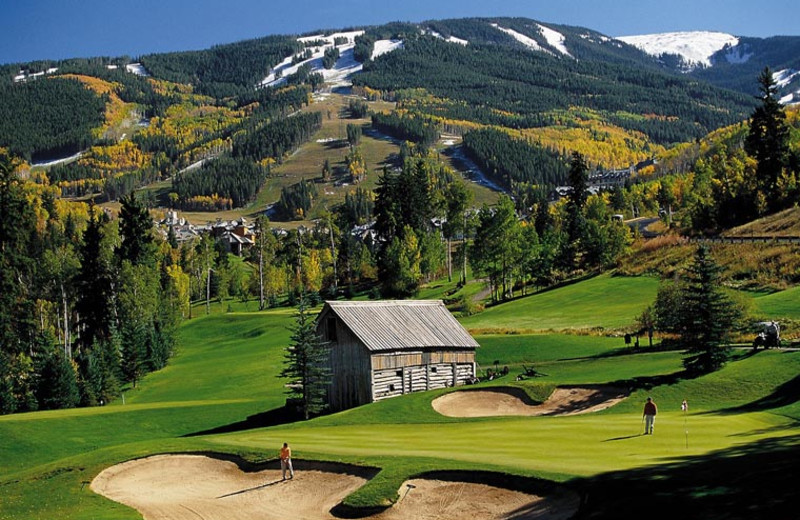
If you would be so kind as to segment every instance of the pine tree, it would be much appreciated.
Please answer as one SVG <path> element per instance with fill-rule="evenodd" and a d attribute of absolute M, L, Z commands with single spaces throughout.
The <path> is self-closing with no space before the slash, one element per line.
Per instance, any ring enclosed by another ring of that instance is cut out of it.
<path fill-rule="evenodd" d="M 38 371 L 36 394 L 40 409 L 50 409 L 73 408 L 79 404 L 80 398 L 75 370 L 70 360 L 58 349 L 51 348 L 45 354 Z"/>
<path fill-rule="evenodd" d="M 786 114 L 777 97 L 777 85 L 768 66 L 761 73 L 758 78 L 761 104 L 753 111 L 749 132 L 745 142 L 745 151 L 757 160 L 756 176 L 759 189 L 766 198 L 768 207 L 772 211 L 779 209 L 778 205 L 781 195 L 778 188 L 778 180 L 789 158 L 789 140 L 790 132 L 786 120 Z"/>
<path fill-rule="evenodd" d="M 562 257 L 562 264 L 568 268 L 574 268 L 580 266 L 583 249 L 587 231 L 587 226 L 584 209 L 588 197 L 587 180 L 587 166 L 583 156 L 577 152 L 573 152 L 569 174 L 569 184 L 571 188 L 566 208 L 566 231 L 569 239 L 563 244 Z"/>
<path fill-rule="evenodd" d="M 688 269 L 685 285 L 682 290 L 682 306 L 679 317 L 679 325 L 682 344 L 688 348 L 688 355 L 683 362 L 686 369 L 694 373 L 704 373 L 716 370 L 723 366 L 728 356 L 728 349 L 723 346 L 730 334 L 732 328 L 741 320 L 743 313 L 722 290 L 719 279 L 721 269 L 714 261 L 707 247 L 701 245 L 697 250 L 693 264 Z"/>
<path fill-rule="evenodd" d="M 138 382 L 145 373 L 146 369 L 147 354 L 148 332 L 141 323 L 133 323 L 123 325 L 121 336 L 122 344 L 121 359 L 121 371 L 125 381 L 132 383 L 134 389 Z"/>
<path fill-rule="evenodd" d="M 82 346 L 89 347 L 97 341 L 102 341 L 109 337 L 112 320 L 110 314 L 112 299 L 111 273 L 105 259 L 102 242 L 103 238 L 100 223 L 96 217 L 94 203 L 89 207 L 89 221 L 83 235 L 83 243 L 79 253 L 81 266 L 77 278 L 77 294 L 76 309 L 80 318 L 79 327 L 79 341 Z"/>
<path fill-rule="evenodd" d="M 285 353 L 284 367 L 280 374 L 281 378 L 289 379 L 289 395 L 298 401 L 304 418 L 308 419 L 313 414 L 317 414 L 323 411 L 326 406 L 327 388 L 330 382 L 330 370 L 328 366 L 329 349 L 326 343 L 322 342 L 316 332 L 315 321 L 307 312 L 307 303 L 305 297 L 301 297 L 291 336 L 291 342 Z"/>
<path fill-rule="evenodd" d="M 146 207 L 137 200 L 133 192 L 128 196 L 120 199 L 121 205 L 119 222 L 121 243 L 116 252 L 119 261 L 128 260 L 134 265 L 139 265 L 144 263 L 151 264 L 154 259 L 155 246 L 152 234 L 152 219 Z"/>

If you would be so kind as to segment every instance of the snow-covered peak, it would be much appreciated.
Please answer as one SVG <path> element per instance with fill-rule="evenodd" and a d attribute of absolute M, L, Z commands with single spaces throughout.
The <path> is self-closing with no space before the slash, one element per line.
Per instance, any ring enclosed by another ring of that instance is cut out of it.
<path fill-rule="evenodd" d="M 537 23 L 537 25 L 541 33 L 549 45 L 554 48 L 562 54 L 568 57 L 573 58 L 565 46 L 565 39 L 564 35 L 554 30 Z"/>
<path fill-rule="evenodd" d="M 512 29 L 502 27 L 495 23 L 491 23 L 490 25 L 495 28 L 511 36 L 516 40 L 532 50 L 539 51 L 550 52 L 545 49 L 541 47 L 537 41 L 531 38 Z"/>
<path fill-rule="evenodd" d="M 637 47 L 650 55 L 657 56 L 667 53 L 681 56 L 687 64 L 687 72 L 699 66 L 706 67 L 711 66 L 711 55 L 727 47 L 734 47 L 739 44 L 739 39 L 732 35 L 719 32 L 695 31 L 693 32 L 679 32 L 617 37 L 617 39 Z M 730 59 L 735 59 L 736 55 L 732 54 Z"/>

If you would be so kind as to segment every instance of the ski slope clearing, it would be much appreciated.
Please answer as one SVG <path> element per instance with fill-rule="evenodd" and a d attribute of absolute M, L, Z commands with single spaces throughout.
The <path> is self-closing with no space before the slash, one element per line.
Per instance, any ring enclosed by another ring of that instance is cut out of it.
<path fill-rule="evenodd" d="M 402 40 L 379 40 L 375 42 L 372 54 L 371 55 L 371 59 L 375 59 L 378 57 L 393 51 L 397 49 L 403 48 L 404 45 Z"/>
<path fill-rule="evenodd" d="M 86 151 L 82 151 L 67 157 L 56 159 L 41 161 L 33 162 L 30 166 L 37 167 L 42 167 L 46 168 L 73 161 L 79 159 Z"/>
<path fill-rule="evenodd" d="M 233 520 L 302 518 L 307 519 L 335 519 L 331 512 L 345 497 L 365 484 L 377 472 L 367 468 L 360 470 L 351 466 L 325 464 L 323 469 L 312 463 L 307 470 L 305 461 L 295 461 L 295 478 L 283 480 L 279 469 L 267 469 L 255 472 L 243 472 L 235 463 L 199 455 L 156 455 L 119 464 L 103 471 L 91 483 L 92 491 L 139 510 L 145 519 L 166 518 L 177 520 Z M 419 478 L 404 482 L 398 492 L 400 499 L 394 506 L 370 518 L 376 520 L 435 519 L 461 518 L 469 516 L 488 519 L 512 518 L 527 519 L 565 519 L 573 516 L 579 505 L 579 499 L 573 492 L 559 491 L 545 497 L 479 483 Z"/>
<path fill-rule="evenodd" d="M 549 45 L 557 50 L 562 54 L 568 57 L 573 58 L 565 46 L 565 39 L 564 35 L 554 30 L 537 23 L 541 33 Z"/>
<path fill-rule="evenodd" d="M 617 39 L 634 46 L 649 54 L 657 57 L 663 54 L 675 54 L 681 56 L 685 62 L 684 72 L 689 72 L 698 67 L 711 67 L 711 56 L 720 50 L 727 47 L 735 47 L 739 42 L 739 38 L 729 34 L 719 32 L 699 31 L 690 31 L 688 32 L 678 32 L 616 37 Z"/>
<path fill-rule="evenodd" d="M 311 57 L 297 63 L 293 63 L 295 56 L 289 56 L 273 68 L 270 72 L 260 83 L 261 87 L 279 86 L 287 82 L 287 77 L 297 72 L 302 65 L 309 65 L 312 72 L 320 73 L 328 84 L 333 87 L 351 85 L 350 77 L 363 69 L 363 65 L 354 58 L 355 38 L 365 32 L 361 30 L 335 33 L 328 35 L 315 35 L 298 38 L 299 42 L 306 44 L 319 41 L 322 45 L 311 47 L 312 53 Z M 379 40 L 375 42 L 371 58 L 375 59 L 382 55 L 403 47 L 403 40 Z M 345 38 L 348 42 L 338 46 L 340 57 L 331 69 L 327 69 L 322 65 L 325 51 L 335 46 L 334 41 L 338 38 Z"/>
<path fill-rule="evenodd" d="M 796 71 L 792 69 L 784 69 L 774 73 L 773 78 L 778 88 L 783 88 L 789 85 L 796 78 L 800 77 L 800 71 Z"/>
<path fill-rule="evenodd" d="M 460 45 L 467 46 L 469 43 L 469 41 L 456 37 L 452 35 L 446 38 L 440 33 L 436 31 L 432 30 L 427 30 L 425 33 L 451 43 L 455 43 Z"/>
<path fill-rule="evenodd" d="M 512 29 L 502 27 L 495 23 L 492 23 L 491 26 L 511 36 L 519 42 L 532 50 L 537 51 L 545 52 L 551 54 L 551 52 L 547 50 L 540 46 L 538 42 L 531 38 Z"/>
<path fill-rule="evenodd" d="M 780 89 L 784 89 L 788 87 L 793 83 L 796 85 L 800 84 L 800 72 L 793 69 L 783 69 L 772 74 L 776 85 Z M 794 92 L 790 92 L 780 98 L 779 103 L 786 105 L 792 105 L 800 103 L 800 88 Z"/>

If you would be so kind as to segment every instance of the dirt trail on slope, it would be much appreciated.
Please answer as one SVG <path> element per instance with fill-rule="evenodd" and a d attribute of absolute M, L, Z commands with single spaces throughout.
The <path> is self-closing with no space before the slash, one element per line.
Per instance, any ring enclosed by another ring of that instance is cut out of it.
<path fill-rule="evenodd" d="M 521 416 L 564 415 L 573 415 L 594 412 L 611 407 L 627 397 L 628 393 L 620 388 L 604 387 L 557 388 L 545 402 L 540 404 L 533 403 L 521 389 L 509 387 L 505 388 L 499 387 L 485 390 L 466 390 L 449 393 L 434 400 L 431 405 L 440 414 L 452 417 L 480 417 L 517 415 Z"/>
<path fill-rule="evenodd" d="M 93 480 L 91 488 L 97 493 L 138 510 L 146 520 L 286 520 L 334 520 L 331 509 L 366 482 L 366 477 L 353 474 L 352 467 L 343 466 L 341 471 L 319 470 L 301 470 L 296 462 L 295 479 L 282 481 L 279 470 L 269 469 L 253 472 L 244 472 L 233 462 L 197 455 L 159 455 L 126 462 L 106 469 Z M 425 479 L 415 479 L 404 483 L 399 491 L 400 499 L 392 508 L 368 518 L 375 520 L 403 520 L 407 519 L 440 520 L 468 517 L 476 519 L 567 519 L 577 511 L 579 500 L 572 492 L 560 492 L 544 497 L 483 484 Z"/>

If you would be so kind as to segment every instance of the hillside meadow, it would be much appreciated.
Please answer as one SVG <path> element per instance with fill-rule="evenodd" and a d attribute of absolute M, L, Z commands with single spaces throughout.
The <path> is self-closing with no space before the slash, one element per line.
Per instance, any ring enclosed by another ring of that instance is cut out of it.
<path fill-rule="evenodd" d="M 453 418 L 436 413 L 431 400 L 456 388 L 413 394 L 302 422 L 293 422 L 280 410 L 286 395 L 279 375 L 294 310 L 285 308 L 256 312 L 236 303 L 227 314 L 220 305 L 182 325 L 179 350 L 167 368 L 146 377 L 137 388 L 125 390 L 125 398 L 103 407 L 0 416 L 0 519 L 90 518 L 99 519 L 137 519 L 139 512 L 92 493 L 87 484 L 106 467 L 151 454 L 197 452 L 219 454 L 258 463 L 274 459 L 281 442 L 291 442 L 295 459 L 344 462 L 380 468 L 378 475 L 344 501 L 351 508 L 383 506 L 397 499 L 397 491 L 407 478 L 436 470 L 492 471 L 518 478 L 531 477 L 555 482 L 593 498 L 582 514 L 590 518 L 624 517 L 617 504 L 628 503 L 634 512 L 641 499 L 628 496 L 632 487 L 645 494 L 654 481 L 662 482 L 655 502 L 680 513 L 687 503 L 701 512 L 735 513 L 745 503 L 765 504 L 751 518 L 767 517 L 789 502 L 791 487 L 777 485 L 785 472 L 795 469 L 800 441 L 800 406 L 797 401 L 800 352 L 736 350 L 732 359 L 721 371 L 691 380 L 681 372 L 681 352 L 626 349 L 622 338 L 565 333 L 587 327 L 625 327 L 632 322 L 633 307 L 649 302 L 644 293 L 656 291 L 657 279 L 598 277 L 500 305 L 463 321 L 469 329 L 497 321 L 499 327 L 516 327 L 516 334 L 477 333 L 479 370 L 508 365 L 511 373 L 478 387 L 517 386 L 541 402 L 556 386 L 611 385 L 626 387 L 631 395 L 619 404 L 601 412 L 572 416 Z M 651 395 L 660 406 L 655 436 L 641 436 L 641 405 Z M 798 313 L 796 298 L 778 293 L 770 296 L 785 313 Z M 524 366 L 532 366 L 544 376 L 515 381 Z M 713 468 L 738 477 L 722 484 Z M 691 402 L 688 415 L 679 411 L 682 398 Z M 562 329 L 560 333 L 530 333 L 526 330 Z M 769 467 L 759 465 L 759 460 L 772 461 Z"/>

